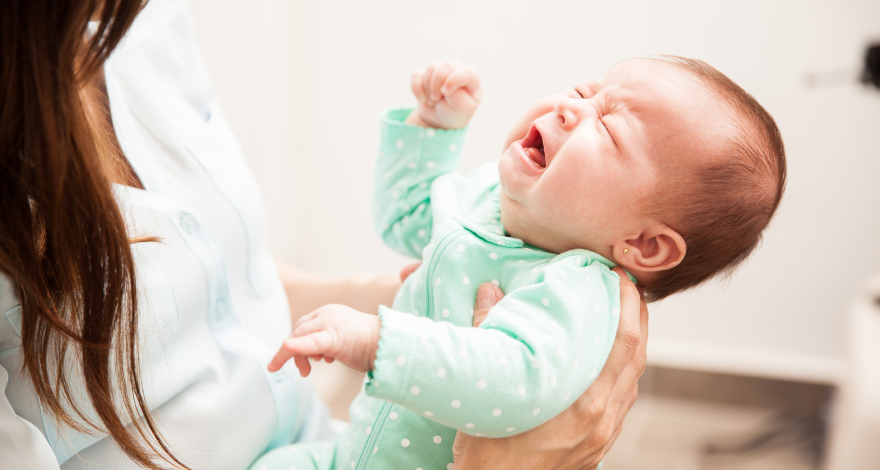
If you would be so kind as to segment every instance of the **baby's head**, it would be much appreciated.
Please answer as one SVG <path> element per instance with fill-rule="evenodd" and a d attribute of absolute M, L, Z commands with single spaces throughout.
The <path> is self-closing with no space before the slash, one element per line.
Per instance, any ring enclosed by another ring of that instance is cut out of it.
<path fill-rule="evenodd" d="M 556 253 L 583 247 L 607 257 L 637 276 L 649 299 L 658 300 L 734 268 L 754 250 L 779 203 L 785 184 L 786 168 L 782 138 L 771 116 L 748 94 L 720 72 L 700 61 L 671 57 L 629 60 L 616 65 L 600 80 L 582 82 L 566 93 L 538 101 L 513 128 L 500 164 L 502 222 L 510 234 L 530 244 Z"/>

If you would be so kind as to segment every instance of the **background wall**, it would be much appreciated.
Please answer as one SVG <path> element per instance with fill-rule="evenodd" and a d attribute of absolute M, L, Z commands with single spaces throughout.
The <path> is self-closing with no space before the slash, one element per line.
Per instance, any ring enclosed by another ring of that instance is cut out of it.
<path fill-rule="evenodd" d="M 673 54 L 704 59 L 752 93 L 775 116 L 787 144 L 789 183 L 781 208 L 758 253 L 729 281 L 717 282 L 651 306 L 650 362 L 659 365 L 827 382 L 840 376 L 845 339 L 844 311 L 858 284 L 880 265 L 880 94 L 855 85 L 815 89 L 804 86 L 805 73 L 858 66 L 867 40 L 880 37 L 880 3 L 875 0 L 745 0 L 734 2 L 621 0 L 613 2 L 574 0 L 552 2 L 451 0 L 446 2 L 287 0 L 190 0 L 202 50 L 221 102 L 261 184 L 267 207 L 270 242 L 277 257 L 317 272 L 337 274 L 371 270 L 396 270 L 407 261 L 382 245 L 371 224 L 370 199 L 375 152 L 378 147 L 377 116 L 384 107 L 414 103 L 409 91 L 410 72 L 436 59 L 453 58 L 476 67 L 483 76 L 484 100 L 470 127 L 462 171 L 498 157 L 509 125 L 537 98 L 561 90 L 586 77 L 597 77 L 620 59 L 655 54 Z"/>

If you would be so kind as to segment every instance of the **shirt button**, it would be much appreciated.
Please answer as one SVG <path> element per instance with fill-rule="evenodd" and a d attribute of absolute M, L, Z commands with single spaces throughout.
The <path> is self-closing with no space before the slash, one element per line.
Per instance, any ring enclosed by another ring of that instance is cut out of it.
<path fill-rule="evenodd" d="M 190 214 L 183 214 L 180 219 L 180 224 L 183 229 L 188 233 L 193 233 L 198 227 L 198 223 L 194 216 Z"/>
<path fill-rule="evenodd" d="M 285 378 L 284 376 L 285 372 L 284 373 L 285 369 L 281 369 L 273 374 L 274 375 L 274 379 L 276 383 L 283 383 Z"/>
<path fill-rule="evenodd" d="M 216 301 L 215 308 L 215 314 L 218 319 L 222 319 L 226 317 L 227 313 L 229 310 L 229 306 L 227 300 L 222 298 Z"/>

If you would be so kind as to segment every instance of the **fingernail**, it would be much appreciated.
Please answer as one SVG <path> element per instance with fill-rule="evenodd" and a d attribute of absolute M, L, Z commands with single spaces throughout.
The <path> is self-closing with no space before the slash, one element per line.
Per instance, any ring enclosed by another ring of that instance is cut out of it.
<path fill-rule="evenodd" d="M 434 101 L 439 101 L 440 97 L 440 95 L 433 93 L 431 96 L 431 100 Z"/>

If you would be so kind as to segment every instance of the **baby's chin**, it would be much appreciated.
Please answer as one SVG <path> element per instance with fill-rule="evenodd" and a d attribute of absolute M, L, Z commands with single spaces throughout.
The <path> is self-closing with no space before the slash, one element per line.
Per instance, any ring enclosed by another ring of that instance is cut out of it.
<path fill-rule="evenodd" d="M 539 217 L 529 213 L 526 207 L 506 196 L 502 189 L 500 196 L 501 216 L 501 223 L 510 237 L 521 239 L 526 244 L 553 253 L 562 253 L 576 249 L 582 249 L 595 252 L 607 257 L 611 255 L 606 246 L 599 243 L 595 240 L 590 240 L 571 236 L 576 230 L 569 227 L 566 233 L 566 228 L 543 221 Z"/>
<path fill-rule="evenodd" d="M 505 194 L 503 184 L 499 199 L 500 205 L 500 220 L 507 234 L 514 238 L 518 238 L 527 243 L 528 236 L 527 223 L 524 216 L 524 208 L 517 202 L 513 200 L 506 194 Z"/>
<path fill-rule="evenodd" d="M 526 210 L 522 205 L 506 196 L 502 190 L 500 197 L 501 215 L 501 223 L 510 237 L 521 239 L 526 244 L 553 253 L 560 253 L 567 251 L 562 244 L 558 243 L 559 238 L 544 226 L 534 217 L 530 217 Z"/>

